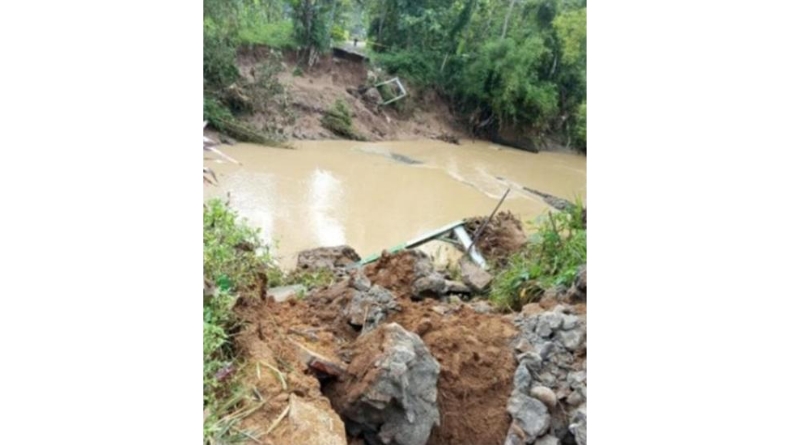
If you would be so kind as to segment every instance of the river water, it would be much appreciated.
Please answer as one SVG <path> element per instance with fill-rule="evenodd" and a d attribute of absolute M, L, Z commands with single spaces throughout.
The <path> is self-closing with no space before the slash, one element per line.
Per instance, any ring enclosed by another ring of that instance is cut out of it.
<path fill-rule="evenodd" d="M 507 189 L 511 190 L 501 209 L 511 211 L 527 222 L 550 209 L 540 198 L 520 188 L 524 186 L 573 201 L 577 197 L 586 202 L 586 156 L 547 152 L 535 154 L 483 142 L 464 141 L 460 146 L 432 140 L 385 142 L 325 141 L 294 141 L 295 151 L 247 144 L 220 147 L 224 152 L 240 161 L 242 165 L 205 161 L 218 175 L 220 187 L 204 187 L 204 199 L 230 196 L 231 205 L 252 225 L 261 228 L 264 241 L 276 243 L 276 255 L 284 267 L 293 267 L 298 251 L 314 247 L 349 244 L 363 257 L 404 242 L 465 217 L 489 214 Z"/>

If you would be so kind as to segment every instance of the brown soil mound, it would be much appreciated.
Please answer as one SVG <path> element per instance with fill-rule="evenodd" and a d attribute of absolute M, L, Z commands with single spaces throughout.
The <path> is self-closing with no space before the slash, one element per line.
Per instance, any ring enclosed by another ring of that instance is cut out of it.
<path fill-rule="evenodd" d="M 407 251 L 400 252 L 396 254 L 391 254 L 385 251 L 377 261 L 366 266 L 364 269 L 365 274 L 372 284 L 376 284 L 389 290 L 399 299 L 409 299 L 411 294 L 412 286 L 416 278 L 414 268 L 416 261 L 416 257 Z"/>
<path fill-rule="evenodd" d="M 484 230 L 479 236 L 475 244 L 487 260 L 495 263 L 502 264 L 507 261 L 508 257 L 515 253 L 526 243 L 527 239 L 521 222 L 515 215 L 508 211 L 497 213 L 488 224 Z M 465 220 L 465 227 L 468 232 L 475 233 L 484 223 L 487 217 L 476 217 Z"/>
<path fill-rule="evenodd" d="M 256 389 L 266 403 L 243 421 L 242 428 L 261 434 L 272 426 L 289 405 L 289 400 L 296 396 L 301 401 L 305 401 L 327 415 L 335 416 L 330 403 L 322 394 L 318 377 L 314 371 L 309 369 L 301 357 L 301 352 L 304 347 L 333 361 L 341 362 L 333 352 L 339 347 L 338 340 L 331 332 L 316 326 L 321 324 L 320 317 L 304 317 L 309 311 L 302 302 L 275 303 L 271 300 L 262 301 L 257 299 L 247 298 L 240 301 L 236 311 L 245 323 L 245 327 L 235 340 L 247 364 L 242 376 L 245 386 Z M 283 445 L 291 443 L 305 427 L 296 424 L 288 418 L 284 419 L 268 436 L 263 437 L 264 443 Z M 342 429 L 342 423 L 335 426 Z"/>
<path fill-rule="evenodd" d="M 516 333 L 515 328 L 500 315 L 478 314 L 466 305 L 461 305 L 457 312 L 440 315 L 432 309 L 438 302 L 426 300 L 418 303 L 404 304 L 404 311 L 394 316 L 391 320 L 420 335 L 433 356 L 439 361 L 441 368 L 438 385 L 441 425 L 433 431 L 429 443 L 433 445 L 456 445 L 499 444 L 504 442 L 510 422 L 506 409 L 508 398 L 512 389 L 512 380 L 516 364 L 514 356 L 508 345 Z"/>

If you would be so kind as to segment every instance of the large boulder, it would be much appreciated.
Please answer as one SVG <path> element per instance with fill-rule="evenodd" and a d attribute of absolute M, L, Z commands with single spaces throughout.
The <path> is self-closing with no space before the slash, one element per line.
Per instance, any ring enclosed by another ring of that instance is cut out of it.
<path fill-rule="evenodd" d="M 353 436 L 362 436 L 368 444 L 381 445 L 423 445 L 428 441 L 432 428 L 440 422 L 437 400 L 437 384 L 440 367 L 419 336 L 394 323 L 383 325 L 368 333 L 360 336 L 352 347 L 352 359 L 345 377 L 327 387 L 327 393 L 335 408 L 345 420 L 348 433 Z"/>

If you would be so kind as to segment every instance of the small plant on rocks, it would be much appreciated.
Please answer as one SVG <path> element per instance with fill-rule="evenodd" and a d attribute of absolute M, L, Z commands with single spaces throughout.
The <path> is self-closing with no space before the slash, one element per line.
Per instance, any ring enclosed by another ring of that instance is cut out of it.
<path fill-rule="evenodd" d="M 571 286 L 579 266 L 586 263 L 586 212 L 581 202 L 577 200 L 576 204 L 568 210 L 545 215 L 537 220 L 537 232 L 521 251 L 511 257 L 506 266 L 497 273 L 492 284 L 490 299 L 498 308 L 519 310 L 522 306 L 539 298 L 545 290 L 557 286 Z"/>

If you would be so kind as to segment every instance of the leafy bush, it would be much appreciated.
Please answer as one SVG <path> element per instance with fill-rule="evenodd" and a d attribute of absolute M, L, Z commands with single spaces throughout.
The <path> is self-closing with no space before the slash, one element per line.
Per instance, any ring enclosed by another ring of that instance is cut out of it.
<path fill-rule="evenodd" d="M 203 332 L 204 438 L 204 444 L 225 443 L 242 434 L 235 429 L 240 418 L 233 412 L 244 398 L 243 390 L 234 377 L 241 365 L 233 350 L 229 334 L 238 328 L 239 322 L 233 310 L 237 295 L 253 286 L 263 270 L 271 281 L 276 282 L 283 274 L 274 263 L 268 247 L 260 241 L 259 230 L 250 227 L 238 218 L 237 214 L 221 201 L 216 199 L 204 204 L 203 217 L 204 281 L 203 316 Z"/>
<path fill-rule="evenodd" d="M 236 213 L 220 200 L 215 199 L 210 201 L 204 206 L 203 223 L 204 263 L 204 277 L 210 281 L 215 282 L 219 280 L 227 281 L 229 289 L 238 290 L 247 289 L 255 283 L 257 271 L 261 268 L 276 268 L 268 246 L 264 245 L 260 240 L 260 230 L 249 227 L 246 223 L 239 221 Z"/>
<path fill-rule="evenodd" d="M 586 152 L 586 146 L 587 142 L 586 137 L 586 117 L 587 113 L 586 108 L 586 100 L 580 104 L 574 117 L 574 120 L 572 126 L 573 131 L 572 134 L 574 145 Z"/>
<path fill-rule="evenodd" d="M 404 50 L 402 51 L 383 53 L 372 53 L 370 57 L 376 65 L 381 67 L 386 72 L 394 76 L 398 76 L 408 80 L 411 83 L 420 88 L 432 86 L 437 82 L 439 66 L 436 62 L 437 58 L 441 61 L 441 55 L 420 51 L 408 51 Z"/>
<path fill-rule="evenodd" d="M 521 306 L 538 298 L 545 290 L 558 285 L 570 286 L 580 265 L 586 263 L 586 230 L 581 202 L 577 202 L 571 210 L 549 214 L 537 220 L 537 232 L 523 250 L 510 258 L 506 267 L 497 273 L 493 282 L 490 294 L 491 301 L 500 309 L 508 308 L 518 310 Z"/>
<path fill-rule="evenodd" d="M 218 26 L 214 21 L 209 18 L 205 18 L 203 29 L 203 69 L 204 89 L 209 88 L 221 88 L 231 84 L 239 78 L 239 73 L 235 63 L 236 49 L 236 41 L 232 34 Z"/>
<path fill-rule="evenodd" d="M 331 34 L 331 39 L 336 42 L 342 42 L 348 40 L 349 36 L 349 32 L 344 30 L 341 26 L 337 25 L 332 27 Z"/>
<path fill-rule="evenodd" d="M 333 107 L 326 111 L 321 121 L 322 125 L 337 135 L 356 140 L 361 140 L 361 137 L 353 130 L 351 113 L 346 103 L 342 100 L 338 98 L 335 102 Z"/>
<path fill-rule="evenodd" d="M 489 106 L 498 119 L 503 122 L 527 124 L 534 128 L 545 129 L 558 110 L 558 98 L 556 86 L 539 78 L 539 69 L 550 54 L 540 37 L 530 37 L 517 44 L 513 39 L 507 38 L 485 44 L 475 59 L 471 61 L 466 69 L 459 71 L 453 83 L 455 96 L 471 110 L 485 104 Z"/>

